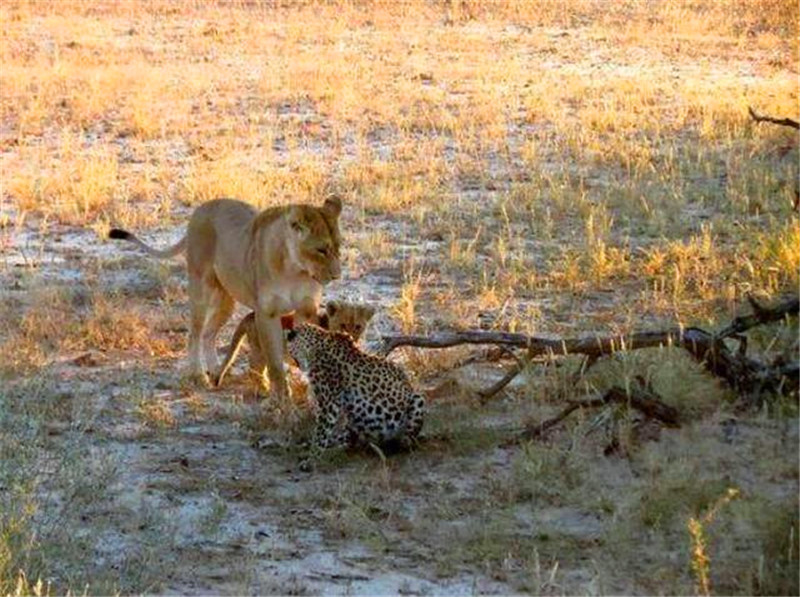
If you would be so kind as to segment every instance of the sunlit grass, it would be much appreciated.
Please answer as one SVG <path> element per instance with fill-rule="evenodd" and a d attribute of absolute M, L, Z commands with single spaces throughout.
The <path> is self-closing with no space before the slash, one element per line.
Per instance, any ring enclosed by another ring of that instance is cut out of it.
<path fill-rule="evenodd" d="M 32 292 L 30 304 L 15 317 L 6 314 L 2 320 L 7 330 L 0 342 L 2 349 L 0 368 L 7 372 L 34 371 L 44 366 L 59 354 L 79 355 L 81 351 L 93 350 L 106 351 L 142 351 L 150 356 L 172 354 L 176 346 L 154 331 L 158 316 L 123 298 L 111 296 L 81 287 L 72 292 L 58 288 L 41 288 Z M 12 307 L 10 300 L 5 307 Z"/>
<path fill-rule="evenodd" d="M 53 2 L 28 1 L 0 3 L 0 245 L 24 256 L 22 265 L 2 262 L 16 284 L 0 306 L 0 373 L 9 379 L 41 377 L 60 359 L 70 359 L 82 380 L 102 374 L 90 361 L 110 355 L 175 365 L 185 349 L 185 331 L 171 319 L 187 300 L 179 284 L 145 299 L 93 283 L 57 288 L 37 282 L 38 269 L 62 231 L 90 227 L 101 240 L 112 225 L 139 230 L 178 226 L 193 206 L 218 197 L 238 197 L 261 208 L 294 201 L 317 203 L 331 190 L 342 194 L 345 280 L 369 284 L 373 272 L 395 282 L 380 298 L 402 332 L 479 327 L 568 335 L 673 324 L 715 326 L 746 309 L 745 296 L 777 297 L 800 287 L 800 221 L 796 212 L 798 137 L 793 130 L 750 121 L 747 107 L 778 117 L 798 118 L 798 8 L 793 0 L 635 2 L 519 0 L 438 2 Z M 702 516 L 729 485 L 725 448 L 687 426 L 684 437 L 629 448 L 632 475 L 615 494 L 603 472 L 612 459 L 596 459 L 586 447 L 581 419 L 566 442 L 528 446 L 512 459 L 509 479 L 480 471 L 479 520 L 450 531 L 451 554 L 428 529 L 446 520 L 461 522 L 473 498 L 449 490 L 428 504 L 431 519 L 418 534 L 440 570 L 479 569 L 519 590 L 561 593 L 559 559 L 610 551 L 638 584 L 584 587 L 587 592 L 706 592 L 691 572 L 687 523 Z M 743 496 L 702 529 L 712 591 L 779 593 L 796 586 L 796 509 L 769 500 L 742 483 Z M 646 380 L 665 401 L 704 421 L 727 411 L 730 393 L 684 354 L 665 349 L 621 354 L 598 365 L 577 389 L 568 367 L 534 367 L 523 388 L 509 393 L 520 414 L 582 392 Z M 264 406 L 261 418 L 246 416 L 241 392 L 165 397 L 149 388 L 131 393 L 136 423 L 167 437 L 181 430 L 184 414 L 259 432 L 292 433 L 311 423 L 305 403 Z M 386 547 L 386 521 L 405 521 L 403 505 L 384 521 L 380 508 L 409 497 L 390 485 L 388 468 L 366 483 L 345 484 L 322 506 L 324 533 Z M 23 483 L 7 494 L 19 499 L 3 521 L 20 525 L 16 534 L 0 528 L 0 594 L 47 592 L 34 581 L 68 558 L 38 559 L 37 522 L 25 508 L 39 504 L 35 486 Z M 613 518 L 607 546 L 584 545 L 565 534 L 519 536 L 519 506 L 551 507 L 578 506 Z M 489 429 L 464 388 L 452 399 L 456 416 L 432 417 L 430 430 L 447 438 L 421 458 L 453 458 L 493 449 L 506 430 Z M 458 351 L 407 351 L 402 360 L 416 380 L 454 367 Z M 762 445 L 754 476 L 797 478 L 785 446 Z M 751 343 L 772 359 L 795 339 L 787 326 Z M 62 394 L 27 388 L 0 405 L 43 407 Z M 640 548 L 678 555 L 679 565 L 656 570 L 639 559 Z M 3 422 L 0 443 L 24 435 L 28 422 Z M 42 239 L 36 250 L 16 243 L 22 231 Z M 217 500 L 207 526 L 216 533 L 224 510 Z M 152 592 L 154 586 L 133 579 L 129 592 Z M 83 590 L 62 580 L 56 590 Z M 737 544 L 740 526 L 750 544 Z"/>

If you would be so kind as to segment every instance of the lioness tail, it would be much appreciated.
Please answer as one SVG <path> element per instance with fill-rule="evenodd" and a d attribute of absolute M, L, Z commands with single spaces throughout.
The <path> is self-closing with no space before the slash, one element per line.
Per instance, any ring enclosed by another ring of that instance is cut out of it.
<path fill-rule="evenodd" d="M 109 238 L 114 239 L 126 240 L 135 244 L 144 250 L 148 254 L 158 258 L 170 258 L 179 254 L 185 250 L 186 246 L 186 235 L 176 244 L 168 249 L 158 250 L 151 247 L 146 244 L 133 234 L 127 231 L 120 229 L 114 228 L 109 231 Z"/>

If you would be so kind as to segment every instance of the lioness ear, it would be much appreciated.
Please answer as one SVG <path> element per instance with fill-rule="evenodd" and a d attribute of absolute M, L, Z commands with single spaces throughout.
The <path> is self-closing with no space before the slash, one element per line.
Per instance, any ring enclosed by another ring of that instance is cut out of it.
<path fill-rule="evenodd" d="M 299 233 L 307 232 L 308 228 L 303 217 L 302 211 L 296 207 L 298 206 L 292 206 L 288 212 L 288 219 L 291 229 Z"/>
<path fill-rule="evenodd" d="M 340 215 L 342 208 L 342 203 L 341 198 L 337 195 L 332 195 L 326 199 L 322 207 L 322 209 L 336 218 Z"/>
<path fill-rule="evenodd" d="M 326 311 L 329 316 L 334 316 L 337 311 L 338 311 L 339 307 L 339 305 L 337 301 L 329 301 L 326 305 Z"/>
<path fill-rule="evenodd" d="M 294 317 L 293 312 L 289 314 L 283 315 L 280 318 L 281 328 L 284 330 L 294 330 Z"/>

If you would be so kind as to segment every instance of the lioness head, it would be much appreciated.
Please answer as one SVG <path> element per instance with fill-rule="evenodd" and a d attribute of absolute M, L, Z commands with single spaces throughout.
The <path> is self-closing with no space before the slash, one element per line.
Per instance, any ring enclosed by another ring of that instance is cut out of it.
<path fill-rule="evenodd" d="M 293 205 L 287 215 L 291 238 L 287 238 L 287 247 L 294 263 L 319 283 L 324 284 L 341 276 L 340 248 L 341 240 L 338 223 L 338 219 L 342 208 L 341 200 L 335 196 L 327 199 L 321 207 L 306 205 Z"/>

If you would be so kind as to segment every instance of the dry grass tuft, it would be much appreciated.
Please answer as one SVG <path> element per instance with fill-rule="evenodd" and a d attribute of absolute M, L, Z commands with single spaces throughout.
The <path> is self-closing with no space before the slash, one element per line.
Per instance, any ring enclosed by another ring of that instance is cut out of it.
<path fill-rule="evenodd" d="M 5 289 L 0 306 L 0 594 L 81 591 L 91 579 L 91 593 L 181 591 L 164 582 L 173 533 L 155 519 L 166 501 L 121 506 L 112 513 L 126 522 L 123 564 L 98 571 L 95 539 L 124 526 L 91 511 L 110 484 L 86 454 L 118 447 L 116 468 L 176 507 L 183 499 L 206 505 L 184 542 L 193 590 L 242 593 L 316 591 L 299 580 L 258 585 L 263 543 L 231 539 L 230 517 L 247 501 L 266 520 L 278 517 L 292 549 L 270 544 L 269 554 L 296 553 L 297 525 L 267 494 L 313 510 L 314 552 L 345 554 L 353 544 L 367 545 L 381 566 L 409 565 L 432 576 L 491 580 L 464 591 L 556 593 L 797 593 L 796 401 L 771 399 L 758 417 L 731 412 L 731 394 L 677 349 L 625 352 L 600 362 L 576 385 L 573 360 L 562 366 L 532 364 L 502 400 L 478 407 L 474 392 L 499 375 L 499 365 L 459 369 L 436 399 L 426 429 L 430 440 L 415 453 L 383 459 L 347 454 L 305 484 L 286 474 L 297 450 L 280 448 L 268 458 L 247 448 L 250 437 L 290 439 L 308 434 L 311 419 L 301 383 L 292 383 L 298 399 L 279 405 L 261 401 L 244 381 L 214 393 L 183 385 L 173 367 L 185 348 L 183 274 L 134 261 L 105 259 L 102 243 L 71 244 L 77 228 L 92 229 L 102 239 L 112 225 L 160 234 L 182 222 L 193 205 L 221 196 L 239 197 L 260 207 L 295 201 L 317 203 L 333 189 L 346 199 L 342 222 L 346 275 L 335 292 L 363 294 L 385 306 L 404 332 L 479 326 L 567 336 L 684 324 L 714 327 L 749 308 L 744 297 L 795 294 L 800 284 L 800 223 L 795 206 L 800 160 L 795 132 L 750 120 L 747 108 L 779 117 L 798 117 L 798 8 L 795 0 L 616 2 L 597 0 L 242 2 L 157 0 L 146 2 L 19 0 L 0 4 L 0 275 Z M 623 407 L 579 416 L 543 442 L 520 449 L 497 447 L 523 420 L 540 420 L 567 398 L 642 379 L 688 418 L 684 428 L 641 439 L 634 415 Z M 797 323 L 784 321 L 753 333 L 748 350 L 766 361 L 797 354 Z M 452 368 L 465 352 L 408 350 L 397 356 L 422 384 Z M 153 450 L 198 449 L 203 464 L 128 460 L 143 427 Z M 240 576 L 227 548 L 243 553 L 240 585 L 220 584 L 219 576 Z M 714 510 L 719 495 L 732 486 L 742 491 L 737 500 Z M 603 431 L 616 434 L 622 449 L 605 457 Z M 225 440 L 198 443 L 196 430 Z M 685 541 L 691 519 L 695 544 Z M 199 585 L 199 572 L 217 576 Z"/>

